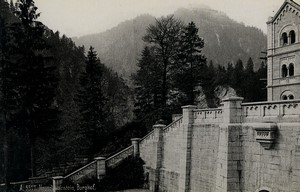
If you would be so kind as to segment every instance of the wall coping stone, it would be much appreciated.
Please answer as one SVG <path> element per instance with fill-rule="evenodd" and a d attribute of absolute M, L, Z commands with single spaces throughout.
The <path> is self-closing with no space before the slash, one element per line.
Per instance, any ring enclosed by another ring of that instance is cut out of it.
<path fill-rule="evenodd" d="M 152 128 L 163 128 L 167 126 L 163 124 L 157 124 L 152 126 L 154 127 Z"/>
<path fill-rule="evenodd" d="M 226 98 L 222 99 L 222 102 L 233 101 L 241 101 L 245 99 L 242 97 L 228 97 L 230 98 Z"/>
<path fill-rule="evenodd" d="M 185 105 L 187 106 L 183 106 L 180 108 L 185 109 L 196 109 L 198 107 L 195 105 Z"/>
<path fill-rule="evenodd" d="M 243 103 L 240 105 L 244 106 L 257 105 L 261 105 L 276 104 L 283 104 L 288 103 L 286 104 L 291 103 L 299 103 L 300 101 L 300 100 L 280 100 L 276 101 L 269 101 L 257 102 Z"/>
<path fill-rule="evenodd" d="M 138 138 L 132 138 L 131 141 L 140 141 L 142 139 Z"/>
<path fill-rule="evenodd" d="M 56 176 L 51 178 L 54 180 L 57 180 L 65 178 L 62 176 Z"/>

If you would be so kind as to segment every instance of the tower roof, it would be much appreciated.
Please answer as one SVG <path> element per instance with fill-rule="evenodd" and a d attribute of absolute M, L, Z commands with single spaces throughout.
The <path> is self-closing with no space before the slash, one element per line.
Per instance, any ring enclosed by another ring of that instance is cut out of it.
<path fill-rule="evenodd" d="M 272 23 L 279 17 L 286 6 L 287 5 L 289 5 L 296 9 L 300 12 L 300 0 L 285 0 L 281 7 L 280 8 L 273 17 L 271 17 L 267 23 Z M 300 13 L 296 12 L 294 13 L 298 16 L 300 16 Z"/>

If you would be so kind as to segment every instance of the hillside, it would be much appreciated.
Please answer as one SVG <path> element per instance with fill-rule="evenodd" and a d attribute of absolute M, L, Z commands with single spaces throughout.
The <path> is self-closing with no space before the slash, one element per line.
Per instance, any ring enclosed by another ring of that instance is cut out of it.
<path fill-rule="evenodd" d="M 207 8 L 198 8 L 196 9 L 179 9 L 174 14 L 175 17 L 180 19 L 186 23 L 194 21 L 199 30 L 199 34 L 205 41 L 205 45 L 203 52 L 209 60 L 213 60 L 215 64 L 227 65 L 228 61 L 235 63 L 238 58 L 241 58 L 245 63 L 249 57 L 253 58 L 255 64 L 255 68 L 259 68 L 260 62 L 259 58 L 261 51 L 266 49 L 266 35 L 258 28 L 246 26 L 231 19 L 226 15 L 224 13 Z M 108 66 L 112 68 L 127 79 L 137 68 L 136 64 L 143 46 L 142 38 L 144 35 L 148 26 L 156 21 L 152 15 L 141 15 L 132 20 L 126 21 L 111 29 L 104 32 L 85 36 L 73 39 L 77 45 L 83 45 L 87 47 L 91 45 L 95 47 L 102 61 Z"/>

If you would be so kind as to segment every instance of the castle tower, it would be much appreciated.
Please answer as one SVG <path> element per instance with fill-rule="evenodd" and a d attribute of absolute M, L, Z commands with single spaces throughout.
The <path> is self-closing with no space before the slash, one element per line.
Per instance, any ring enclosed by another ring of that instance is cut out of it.
<path fill-rule="evenodd" d="M 268 93 L 268 101 L 300 99 L 300 5 L 295 2 L 291 0 L 286 0 L 275 15 L 274 17 L 270 17 L 267 23 L 268 27 L 268 40 L 267 44 L 268 52 L 267 50 L 268 64 L 268 87 L 267 85 Z"/>

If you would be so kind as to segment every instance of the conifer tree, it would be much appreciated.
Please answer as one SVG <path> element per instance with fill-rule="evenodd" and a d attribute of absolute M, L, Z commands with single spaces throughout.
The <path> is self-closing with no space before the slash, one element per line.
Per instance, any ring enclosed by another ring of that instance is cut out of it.
<path fill-rule="evenodd" d="M 138 119 L 142 119 L 153 112 L 160 108 L 161 95 L 162 91 L 161 92 L 162 79 L 163 69 L 162 71 L 161 63 L 157 62 L 154 54 L 154 50 L 146 46 L 142 52 L 141 58 L 138 62 L 138 66 L 139 68 L 137 72 L 132 76 L 135 86 L 135 113 Z M 161 117 L 156 117 L 159 118 Z"/>
<path fill-rule="evenodd" d="M 103 139 L 106 133 L 105 126 L 105 122 L 107 117 L 107 113 L 105 111 L 105 105 L 106 99 L 103 93 L 103 87 L 105 82 L 103 82 L 103 65 L 97 57 L 97 55 L 93 47 L 90 47 L 86 60 L 86 66 L 85 71 L 82 75 L 80 79 L 81 89 L 79 90 L 78 97 L 77 101 L 80 109 L 80 113 L 82 118 L 81 123 L 82 134 L 86 138 L 87 144 L 86 148 L 88 155 L 92 156 L 96 152 L 98 147 L 101 143 L 101 138 Z"/>
<path fill-rule="evenodd" d="M 179 44 L 177 52 L 177 59 L 176 63 L 173 68 L 172 75 L 175 81 L 175 87 L 177 87 L 182 91 L 188 96 L 188 104 L 194 104 L 196 92 L 195 91 L 196 86 L 200 84 L 200 83 L 204 83 L 203 77 L 205 72 L 204 70 L 206 59 L 203 54 L 201 54 L 202 49 L 204 46 L 204 40 L 199 37 L 198 33 L 198 29 L 195 25 L 194 22 L 190 22 L 187 26 L 184 26 L 180 34 Z"/>
<path fill-rule="evenodd" d="M 234 68 L 233 75 L 232 87 L 236 90 L 238 96 L 243 96 L 244 94 L 243 86 L 245 78 L 244 80 L 244 68 L 242 60 L 239 59 L 236 64 Z"/>
<path fill-rule="evenodd" d="M 15 89 L 17 91 L 19 98 L 18 111 L 15 116 L 15 121 L 19 123 L 16 126 L 24 131 L 28 136 L 28 142 L 30 147 L 31 171 L 33 177 L 35 174 L 35 145 L 37 138 L 48 138 L 54 134 L 57 121 L 58 110 L 54 104 L 57 84 L 57 79 L 55 73 L 55 67 L 51 61 L 52 56 L 50 54 L 44 36 L 44 25 L 40 22 L 36 21 L 40 14 L 36 12 L 37 8 L 33 0 L 19 0 L 16 12 L 19 22 L 13 24 L 12 29 L 13 33 L 12 35 L 15 41 L 16 45 L 13 49 L 12 55 L 15 59 L 13 60 L 14 66 L 14 74 L 18 74 L 15 79 L 16 85 Z"/>
<path fill-rule="evenodd" d="M 0 159 L 3 163 L 0 169 L 0 172 L 3 172 L 3 177 L 5 185 L 5 191 L 9 191 L 9 184 L 10 180 L 9 175 L 9 168 L 8 164 L 9 160 L 9 140 L 8 142 L 9 135 L 8 126 L 7 124 L 8 118 L 13 110 L 11 104 L 12 98 L 16 95 L 12 95 L 12 91 L 10 85 L 13 81 L 11 77 L 11 73 L 9 59 L 9 34 L 9 14 L 8 9 L 9 11 L 8 5 L 4 0 L 0 0 L 0 98 L 1 114 L 0 118 L 1 122 L 1 127 L 0 131 L 1 131 L 3 137 L 0 137 L 2 142 L 3 150 L 2 155 L 3 153 L 3 160 L 2 157 Z"/>

